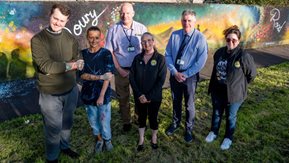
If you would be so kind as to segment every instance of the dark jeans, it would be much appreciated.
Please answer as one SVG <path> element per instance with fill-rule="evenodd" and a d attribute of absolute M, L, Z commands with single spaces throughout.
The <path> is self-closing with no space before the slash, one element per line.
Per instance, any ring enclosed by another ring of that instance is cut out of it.
<path fill-rule="evenodd" d="M 146 122 L 148 116 L 150 127 L 152 130 L 157 130 L 158 128 L 158 120 L 157 122 L 158 113 L 161 103 L 162 102 L 153 102 L 144 104 L 140 103 L 138 99 L 135 99 L 135 107 L 138 109 L 139 113 L 138 121 L 139 123 L 139 128 L 143 128 L 146 127 Z"/>
<path fill-rule="evenodd" d="M 69 142 L 73 120 L 73 114 L 76 108 L 78 95 L 78 89 L 76 85 L 69 93 L 62 95 L 56 96 L 44 93 L 40 93 L 39 98 L 39 102 L 44 123 L 45 140 L 46 150 L 46 158 L 49 160 L 53 160 L 57 159 L 61 149 L 65 149 L 69 148 Z"/>
<path fill-rule="evenodd" d="M 193 77 L 187 78 L 185 82 L 181 83 L 180 83 L 176 80 L 174 76 L 170 76 L 170 82 L 172 94 L 173 102 L 173 125 L 178 126 L 180 125 L 182 113 L 182 102 L 183 96 L 184 96 L 186 111 L 186 123 L 185 127 L 187 132 L 191 132 L 193 129 L 195 114 L 195 101 L 194 103 L 195 96 L 195 92 L 197 85 L 197 77 L 195 74 Z"/>
<path fill-rule="evenodd" d="M 216 95 L 212 94 L 212 100 L 213 110 L 211 126 L 211 131 L 213 131 L 215 135 L 218 135 L 219 130 L 221 123 L 223 113 L 225 110 L 226 120 L 226 125 L 225 138 L 229 138 L 231 140 L 233 139 L 233 135 L 235 130 L 237 118 L 237 113 L 242 103 L 242 102 L 231 103 L 231 104 L 227 102 L 227 97 L 223 95 Z"/>

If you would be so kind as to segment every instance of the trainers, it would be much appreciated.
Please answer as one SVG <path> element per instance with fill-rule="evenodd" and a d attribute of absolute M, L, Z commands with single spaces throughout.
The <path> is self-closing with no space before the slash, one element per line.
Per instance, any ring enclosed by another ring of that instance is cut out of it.
<path fill-rule="evenodd" d="M 212 132 L 208 132 L 210 133 L 208 134 L 205 140 L 207 143 L 211 143 L 212 142 L 216 139 L 217 135 L 213 134 L 215 133 L 211 131 Z"/>
<path fill-rule="evenodd" d="M 95 147 L 95 152 L 98 153 L 102 152 L 103 144 L 104 146 L 104 141 L 102 140 L 98 141 L 97 140 Z"/>
<path fill-rule="evenodd" d="M 171 124 L 167 129 L 165 133 L 167 133 L 165 134 L 169 136 L 173 135 L 173 134 L 178 128 L 178 126 L 173 124 Z"/>
<path fill-rule="evenodd" d="M 222 150 L 226 150 L 229 149 L 232 143 L 232 140 L 228 139 L 230 138 L 225 138 L 222 143 L 220 147 Z"/>
<path fill-rule="evenodd" d="M 188 143 L 192 142 L 193 138 L 192 132 L 189 132 L 187 131 L 184 136 L 184 140 Z"/>
<path fill-rule="evenodd" d="M 107 140 L 107 142 L 105 139 L 105 148 L 107 151 L 111 151 L 113 148 L 113 144 L 112 146 L 111 140 Z"/>
<path fill-rule="evenodd" d="M 78 158 L 79 156 L 79 154 L 69 148 L 65 149 L 62 149 L 61 152 L 66 155 L 74 159 Z"/>

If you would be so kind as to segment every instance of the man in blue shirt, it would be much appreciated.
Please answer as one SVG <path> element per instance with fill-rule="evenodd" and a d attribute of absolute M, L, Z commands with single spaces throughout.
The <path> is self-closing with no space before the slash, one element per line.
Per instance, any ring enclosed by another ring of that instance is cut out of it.
<path fill-rule="evenodd" d="M 207 55 L 208 49 L 206 40 L 203 34 L 196 29 L 194 27 L 196 23 L 196 13 L 191 10 L 186 10 L 182 12 L 182 17 L 181 21 L 183 29 L 177 30 L 172 33 L 166 48 L 165 57 L 167 66 L 171 74 L 170 78 L 170 82 L 172 94 L 173 102 L 173 119 L 171 124 L 166 131 L 166 134 L 169 136 L 173 134 L 179 126 L 181 121 L 182 109 L 182 100 L 184 95 L 186 110 L 186 116 L 185 133 L 184 138 L 186 142 L 191 142 L 193 138 L 192 132 L 193 128 L 195 113 L 195 109 L 194 98 L 200 70 L 203 68 L 207 59 Z"/>
<path fill-rule="evenodd" d="M 142 24 L 133 20 L 134 15 L 135 13 L 133 7 L 131 3 L 122 3 L 120 11 L 120 15 L 121 21 L 112 26 L 108 31 L 106 39 L 105 48 L 109 49 L 112 53 L 115 66 L 116 70 L 115 78 L 115 82 L 116 92 L 118 96 L 119 102 L 119 107 L 121 112 L 121 116 L 123 123 L 123 130 L 126 132 L 131 129 L 131 121 L 129 99 L 130 94 L 129 83 L 129 71 L 132 63 L 135 56 L 141 52 L 141 42 L 140 40 L 143 33 L 147 32 L 147 28 Z M 137 110 L 135 112 L 137 115 Z"/>

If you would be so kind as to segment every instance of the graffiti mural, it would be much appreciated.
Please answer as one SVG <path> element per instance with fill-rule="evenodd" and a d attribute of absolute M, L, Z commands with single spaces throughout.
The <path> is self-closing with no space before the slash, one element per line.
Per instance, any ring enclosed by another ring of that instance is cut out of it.
<path fill-rule="evenodd" d="M 209 46 L 212 50 L 224 45 L 222 32 L 226 27 L 235 24 L 240 27 L 243 34 L 242 42 L 245 47 L 252 48 L 289 43 L 289 10 L 286 8 L 280 8 L 253 6 L 230 5 L 210 4 L 203 5 L 179 4 L 135 3 L 135 8 L 136 12 L 135 19 L 141 22 L 147 26 L 149 31 L 155 34 L 159 51 L 164 52 L 165 47 L 172 31 L 181 28 L 180 17 L 181 12 L 185 9 L 192 9 L 196 11 L 198 20 L 197 27 L 207 38 Z M 47 26 L 48 22 L 48 15 L 52 2 L 0 2 L 1 6 L 0 11 L 0 75 L 1 73 L 0 81 L 10 81 L 8 80 L 31 78 L 34 74 L 34 70 L 32 64 L 30 44 L 30 40 L 34 34 Z M 68 30 L 78 39 L 82 48 L 86 48 L 85 36 L 85 32 L 88 27 L 97 25 L 103 30 L 104 36 L 108 27 L 113 24 L 119 21 L 119 10 L 120 3 L 94 2 L 67 2 L 67 5 L 71 7 L 73 14 L 67 26 Z"/>

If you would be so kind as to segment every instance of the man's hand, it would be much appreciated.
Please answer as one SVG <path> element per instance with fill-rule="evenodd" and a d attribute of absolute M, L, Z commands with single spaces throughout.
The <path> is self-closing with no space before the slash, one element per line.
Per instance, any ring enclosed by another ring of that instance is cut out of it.
<path fill-rule="evenodd" d="M 140 103 L 144 104 L 145 103 L 150 103 L 150 101 L 148 101 L 146 97 L 144 96 L 146 95 L 141 95 L 139 98 Z"/>
<path fill-rule="evenodd" d="M 120 67 L 118 68 L 117 69 L 117 70 L 122 77 L 127 77 L 129 74 L 129 70 L 126 70 Z"/>
<path fill-rule="evenodd" d="M 66 71 L 75 70 L 76 70 L 78 66 L 77 62 L 67 62 L 65 63 L 66 67 Z"/>
<path fill-rule="evenodd" d="M 100 75 L 100 80 L 111 80 L 111 79 L 113 75 L 111 72 L 108 72 L 102 75 Z"/>
<path fill-rule="evenodd" d="M 186 79 L 185 75 L 179 72 L 177 72 L 174 76 L 177 81 L 181 83 L 182 81 L 183 83 Z"/>

